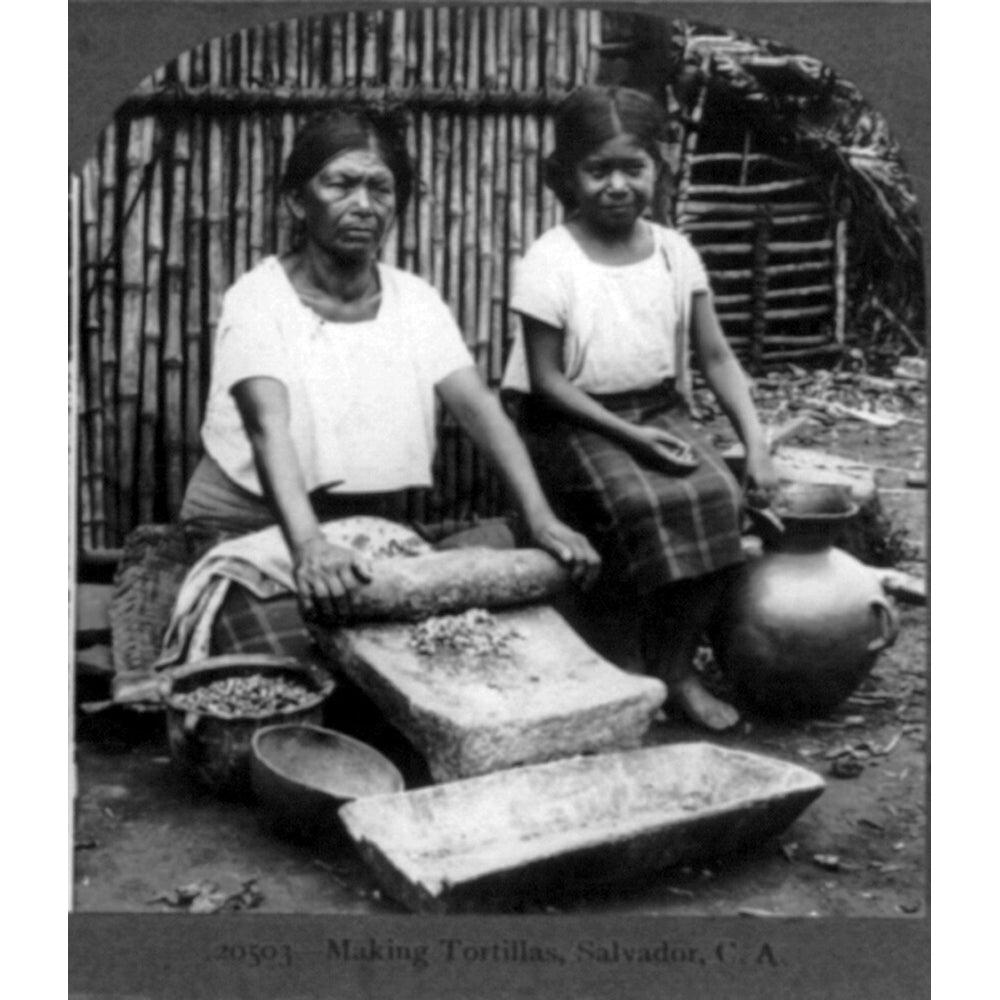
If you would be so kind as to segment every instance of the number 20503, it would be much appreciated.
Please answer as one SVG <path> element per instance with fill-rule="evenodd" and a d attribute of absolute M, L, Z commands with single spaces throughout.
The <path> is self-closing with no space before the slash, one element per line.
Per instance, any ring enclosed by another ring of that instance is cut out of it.
<path fill-rule="evenodd" d="M 271 944 L 224 944 L 217 947 L 212 957 L 218 961 L 240 963 L 252 967 L 267 965 L 287 967 L 291 965 L 293 954 L 290 945 L 286 944 L 275 945 Z"/>

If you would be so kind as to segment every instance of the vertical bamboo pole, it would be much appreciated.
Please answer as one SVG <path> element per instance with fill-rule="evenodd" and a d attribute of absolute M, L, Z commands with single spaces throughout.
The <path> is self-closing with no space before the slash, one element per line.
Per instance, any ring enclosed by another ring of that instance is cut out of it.
<path fill-rule="evenodd" d="M 771 219 L 769 207 L 762 205 L 756 220 L 753 247 L 753 270 L 751 308 L 752 317 L 751 326 L 750 360 L 752 369 L 755 373 L 761 369 L 767 326 L 767 291 L 768 283 L 767 268 L 771 227 Z"/>
<path fill-rule="evenodd" d="M 83 334 L 78 341 L 78 375 L 80 410 L 76 439 L 82 467 L 78 490 L 81 505 L 86 497 L 90 503 L 89 523 L 81 522 L 80 546 L 84 548 L 100 548 L 106 545 L 106 533 L 104 491 L 103 419 L 101 393 L 101 363 L 102 321 L 100 287 L 99 194 L 100 175 L 98 160 L 90 159 L 84 165 L 77 185 L 79 208 L 78 216 L 80 229 L 76 265 L 70 273 L 72 301 L 80 303 L 82 293 L 86 295 L 86 303 L 75 323 L 83 325 Z"/>
<path fill-rule="evenodd" d="M 524 186 L 525 154 L 523 143 L 524 115 L 511 113 L 510 120 L 508 227 L 505 268 L 505 288 L 509 289 L 516 261 L 523 255 L 525 248 L 523 236 L 523 214 L 525 207 Z M 521 7 L 511 9 L 511 56 L 510 91 L 519 92 L 524 86 L 524 72 Z M 500 379 L 511 333 L 508 314 L 505 308 L 505 336 L 500 345 L 499 355 L 494 358 L 495 363 L 490 375 L 490 384 L 494 384 Z"/>
<path fill-rule="evenodd" d="M 495 5 L 491 5 L 484 8 L 482 12 L 483 21 L 482 26 L 482 87 L 489 92 L 497 88 L 497 9 Z"/>
<path fill-rule="evenodd" d="M 555 72 L 554 79 L 555 89 L 560 92 L 569 89 L 571 82 L 571 66 L 572 48 L 571 25 L 571 12 L 565 8 L 559 7 L 555 12 L 555 30 L 556 34 L 555 49 Z"/>
<path fill-rule="evenodd" d="M 284 22 L 282 27 L 283 53 L 282 82 L 289 87 L 295 87 L 299 81 L 299 47 L 298 20 Z"/>
<path fill-rule="evenodd" d="M 708 90 L 707 85 L 702 83 L 691 111 L 689 122 L 682 144 L 680 169 L 674 197 L 673 218 L 678 220 L 679 229 L 684 227 L 680 221 L 686 214 L 685 208 L 692 179 L 692 174 L 701 121 L 703 116 Z M 701 65 L 707 79 L 707 74 L 710 57 L 706 55 Z"/>
<path fill-rule="evenodd" d="M 448 157 L 448 126 L 447 115 L 441 112 L 434 112 L 432 116 L 434 124 L 434 163 L 432 189 L 433 193 L 432 203 L 431 270 L 432 282 L 442 295 L 446 294 L 445 281 L 446 243 L 445 219 L 447 203 Z"/>
<path fill-rule="evenodd" d="M 305 56 L 305 70 L 303 80 L 304 86 L 311 90 L 319 90 L 323 84 L 324 17 L 314 16 L 303 21 L 305 33 L 303 48 Z"/>
<path fill-rule="evenodd" d="M 348 12 L 345 19 L 345 73 L 347 86 L 352 88 L 357 87 L 359 81 L 358 74 L 359 70 L 358 61 L 358 13 Z"/>
<path fill-rule="evenodd" d="M 834 336 L 836 344 L 843 345 L 846 339 L 847 294 L 846 285 L 848 250 L 848 220 L 850 213 L 850 201 L 845 197 L 835 202 L 834 241 Z M 835 184 L 834 198 L 837 194 L 837 185 Z"/>
<path fill-rule="evenodd" d="M 446 117 L 450 119 L 449 155 L 447 160 L 448 172 L 448 197 L 446 217 L 447 245 L 447 265 L 446 278 L 447 300 L 458 322 L 462 318 L 463 308 L 461 300 L 462 234 L 465 210 L 463 194 L 463 155 L 465 117 L 459 114 L 453 114 Z"/>
<path fill-rule="evenodd" d="M 252 113 L 247 124 L 248 140 L 248 178 L 249 192 L 248 244 L 247 267 L 253 267 L 266 254 L 264 231 L 264 224 L 268 194 L 265 187 L 265 133 L 260 114 Z"/>
<path fill-rule="evenodd" d="M 572 14 L 573 22 L 573 39 L 574 45 L 572 79 L 574 87 L 586 83 L 589 54 L 589 12 L 585 10 L 577 10 Z"/>
<path fill-rule="evenodd" d="M 482 12 L 478 7 L 470 7 L 467 13 L 467 38 L 466 47 L 467 63 L 465 77 L 465 86 L 469 91 L 478 93 L 482 87 L 482 35 L 483 31 Z"/>
<path fill-rule="evenodd" d="M 751 147 L 751 132 L 750 128 L 745 128 L 744 133 L 739 171 L 738 186 L 746 186 L 748 181 L 749 158 Z"/>
<path fill-rule="evenodd" d="M 286 111 L 281 116 L 279 129 L 276 133 L 276 143 L 274 165 L 277 177 L 280 178 L 283 166 L 291 150 L 296 129 L 296 119 L 293 113 Z M 283 216 L 281 198 L 275 198 L 275 243 L 276 253 L 281 254 L 286 252 L 290 247 L 290 233 L 288 225 L 282 224 Z"/>
<path fill-rule="evenodd" d="M 414 189 L 399 224 L 401 228 L 397 241 L 402 251 L 400 266 L 408 272 L 417 273 L 417 255 L 418 251 L 417 238 L 417 213 L 416 208 L 418 196 Z M 407 116 L 406 133 L 406 141 L 408 154 L 412 162 L 417 162 L 419 154 L 417 132 L 414 113 Z M 419 178 L 415 178 L 414 188 L 418 186 L 420 182 Z"/>
<path fill-rule="evenodd" d="M 492 303 L 494 260 L 494 174 L 499 163 L 496 153 L 496 112 L 488 111 L 482 117 L 480 142 L 481 152 L 478 162 L 478 182 L 480 193 L 479 223 L 477 229 L 477 246 L 479 277 L 477 296 L 477 315 L 475 323 L 475 359 L 484 379 L 488 377 L 490 344 L 492 337 Z M 497 89 L 497 7 L 490 5 L 483 10 L 482 25 L 482 86 L 488 93 Z"/>
<path fill-rule="evenodd" d="M 143 315 L 141 403 L 139 435 L 139 458 L 138 479 L 139 519 L 141 523 L 151 523 L 156 520 L 155 505 L 158 484 L 156 455 L 157 435 L 160 411 L 159 382 L 162 333 L 160 296 L 163 262 L 163 197 L 165 158 L 161 156 L 150 179 L 147 201 L 147 224 L 145 228 L 145 273 Z M 165 139 L 158 125 L 155 137 L 159 146 Z"/>
<path fill-rule="evenodd" d="M 541 164 L 539 126 L 539 117 L 534 112 L 523 116 L 523 177 L 524 205 L 522 229 L 523 253 L 537 238 L 540 217 L 539 176 Z M 532 7 L 525 10 L 524 34 L 524 47 L 525 53 L 523 89 L 529 93 L 537 92 L 540 88 L 538 49 L 540 40 L 539 33 L 539 17 L 537 8 Z"/>
<path fill-rule="evenodd" d="M 378 11 L 370 11 L 362 14 L 362 36 L 361 81 L 365 86 L 374 87 L 379 84 L 378 47 L 382 17 L 382 13 Z"/>
<path fill-rule="evenodd" d="M 480 217 L 481 207 L 479 178 L 480 170 L 480 120 L 469 114 L 466 124 L 465 171 L 461 187 L 465 205 L 465 215 L 462 233 L 462 276 L 463 285 L 461 322 L 466 340 L 472 346 L 478 344 L 478 332 L 476 326 L 478 311 L 477 295 L 478 283 L 478 242 L 481 221 Z"/>
<path fill-rule="evenodd" d="M 153 141 L 153 119 L 142 116 L 129 123 L 128 132 L 124 206 L 130 213 L 124 225 L 120 276 L 121 320 L 121 346 L 118 390 L 120 431 L 118 461 L 123 503 L 119 511 L 119 528 L 122 536 L 132 529 L 137 512 L 136 495 L 136 455 L 138 443 L 139 392 L 142 369 L 142 345 L 144 289 L 144 264 L 143 241 L 146 213 L 144 176 L 151 158 Z"/>
<path fill-rule="evenodd" d="M 419 112 L 420 146 L 420 162 L 418 176 L 419 209 L 418 213 L 419 229 L 419 273 L 427 280 L 433 280 L 432 260 L 433 256 L 432 243 L 434 152 L 432 114 L 426 109 Z M 421 12 L 422 31 L 421 42 L 420 87 L 425 90 L 434 87 L 433 67 L 434 11 L 425 7 Z"/>
<path fill-rule="evenodd" d="M 598 9 L 588 11 L 588 46 L 586 76 L 583 82 L 590 84 L 597 84 L 600 70 L 600 50 L 602 42 L 602 12 Z"/>
<path fill-rule="evenodd" d="M 419 28 L 420 24 L 420 11 L 408 9 L 400 12 L 405 15 L 405 66 L 404 85 L 408 90 L 417 86 L 419 82 L 420 58 Z"/>
<path fill-rule="evenodd" d="M 405 85 L 408 54 L 406 25 L 407 12 L 402 9 L 394 9 L 390 14 L 388 65 L 388 76 L 387 80 L 390 91 L 395 93 L 402 90 Z"/>
<path fill-rule="evenodd" d="M 208 333 L 205 304 L 206 295 L 205 256 L 206 231 L 204 190 L 205 168 L 205 144 L 207 125 L 201 117 L 193 117 L 190 131 L 190 171 L 186 220 L 187 237 L 185 243 L 187 257 L 188 279 L 185 332 L 184 425 L 185 479 L 189 479 L 201 454 L 200 430 L 202 414 L 201 400 L 206 389 L 203 366 L 209 356 Z"/>
<path fill-rule="evenodd" d="M 68 405 L 67 417 L 69 437 L 69 501 L 74 517 L 70 524 L 70 551 L 71 569 L 75 575 L 76 556 L 79 551 L 88 547 L 93 516 L 89 486 L 90 474 L 90 459 L 83 429 L 85 404 L 82 398 L 86 379 L 81 354 L 83 350 L 81 332 L 82 312 L 80 276 L 83 263 L 81 205 L 81 178 L 71 173 L 67 203 L 69 232 L 68 304 L 69 338 Z"/>
<path fill-rule="evenodd" d="M 341 12 L 328 14 L 329 36 L 329 58 L 328 71 L 330 86 L 335 89 L 343 86 L 345 79 L 344 38 L 346 13 Z"/>
<path fill-rule="evenodd" d="M 103 130 L 100 154 L 100 190 L 99 243 L 102 265 L 95 275 L 100 284 L 94 294 L 100 296 L 102 324 L 101 348 L 100 397 L 102 411 L 104 470 L 106 477 L 105 506 L 104 512 L 105 520 L 106 544 L 118 543 L 122 539 L 118 514 L 120 499 L 120 486 L 118 456 L 118 416 L 116 386 L 118 369 L 120 317 L 118 310 L 118 288 L 114 279 L 121 257 L 112 252 L 117 240 L 118 217 L 116 200 L 118 189 L 118 158 L 117 125 L 113 122 Z"/>
<path fill-rule="evenodd" d="M 458 93 L 469 88 L 467 73 L 468 54 L 467 32 L 466 23 L 467 13 L 464 7 L 455 7 L 452 12 L 452 37 L 450 46 L 451 78 L 451 85 Z"/>
<path fill-rule="evenodd" d="M 434 67 L 435 85 L 442 90 L 449 85 L 453 51 L 451 40 L 451 9 L 446 7 L 437 8 L 435 17 L 436 29 Z"/>
<path fill-rule="evenodd" d="M 491 292 L 491 334 L 490 355 L 487 376 L 491 383 L 499 377 L 508 329 L 506 305 L 507 287 L 507 256 L 503 251 L 508 245 L 508 233 L 510 197 L 509 176 L 510 151 L 509 146 L 509 113 L 503 112 L 497 115 L 494 193 L 494 268 Z M 503 6 L 499 12 L 497 43 L 497 76 L 498 90 L 504 94 L 510 89 L 511 37 L 510 7 Z"/>
<path fill-rule="evenodd" d="M 185 213 L 190 165 L 189 135 L 183 122 L 175 128 L 170 193 L 170 212 L 167 233 L 166 270 L 167 295 L 164 326 L 163 375 L 163 428 L 168 516 L 172 519 L 178 514 L 186 480 L 184 453 L 183 393 L 184 389 L 184 323 L 186 303 L 186 281 Z"/>
<path fill-rule="evenodd" d="M 247 269 L 249 261 L 249 234 L 252 209 L 250 199 L 252 159 L 251 150 L 250 125 L 247 114 L 243 113 L 234 118 L 232 125 L 235 154 L 233 162 L 231 263 L 230 270 L 231 280 L 235 280 Z"/>

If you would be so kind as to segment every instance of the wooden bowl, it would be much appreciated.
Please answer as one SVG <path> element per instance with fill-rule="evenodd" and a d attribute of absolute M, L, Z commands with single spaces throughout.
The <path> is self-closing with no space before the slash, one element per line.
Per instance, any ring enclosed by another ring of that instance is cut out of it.
<path fill-rule="evenodd" d="M 171 672 L 169 689 L 165 697 L 168 741 L 172 758 L 183 770 L 205 787 L 225 797 L 243 797 L 250 793 L 249 771 L 251 738 L 256 730 L 279 723 L 322 721 L 322 704 L 334 689 L 334 683 L 328 674 L 311 665 L 289 658 L 265 654 L 230 654 L 188 664 Z M 247 677 L 254 674 L 285 677 L 311 689 L 312 695 L 301 703 L 271 712 L 250 713 L 234 717 L 225 717 L 186 707 L 182 696 L 221 679 Z"/>
<path fill-rule="evenodd" d="M 370 746 L 336 731 L 309 724 L 284 724 L 260 729 L 253 734 L 250 753 L 250 776 L 254 794 L 271 822 L 282 833 L 297 840 L 313 840 L 326 836 L 338 837 L 342 829 L 337 812 L 342 805 L 359 798 L 403 791 L 403 777 L 393 764 Z"/>

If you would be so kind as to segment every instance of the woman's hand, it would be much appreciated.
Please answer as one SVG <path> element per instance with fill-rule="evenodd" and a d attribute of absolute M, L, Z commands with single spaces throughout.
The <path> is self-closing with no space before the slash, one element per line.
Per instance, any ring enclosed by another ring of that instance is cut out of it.
<path fill-rule="evenodd" d="M 747 501 L 754 507 L 769 507 L 774 500 L 778 489 L 778 475 L 769 450 L 764 442 L 760 440 L 747 448 L 745 468 Z"/>
<path fill-rule="evenodd" d="M 293 547 L 293 575 L 303 615 L 307 619 L 335 622 L 346 617 L 350 612 L 353 591 L 372 579 L 373 571 L 369 559 L 351 549 L 335 545 L 319 534 Z"/>
<path fill-rule="evenodd" d="M 690 445 L 680 438 L 662 428 L 646 426 L 636 426 L 629 433 L 628 446 L 635 456 L 646 463 L 672 473 L 689 472 L 698 467 L 698 459 Z"/>
<path fill-rule="evenodd" d="M 584 589 L 589 588 L 596 580 L 600 570 L 601 561 L 599 556 L 585 536 L 575 531 L 559 520 L 552 513 L 527 522 L 532 539 L 537 546 L 549 552 L 570 569 L 571 579 Z"/>

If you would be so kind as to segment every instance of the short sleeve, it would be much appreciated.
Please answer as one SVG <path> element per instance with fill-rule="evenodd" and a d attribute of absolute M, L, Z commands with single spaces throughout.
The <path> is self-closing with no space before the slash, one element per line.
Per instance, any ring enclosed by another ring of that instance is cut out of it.
<path fill-rule="evenodd" d="M 552 253 L 552 240 L 543 237 L 531 246 L 525 256 L 515 264 L 510 304 L 511 310 L 558 328 L 565 328 L 569 304 L 566 283 L 562 280 L 558 260 Z"/>
<path fill-rule="evenodd" d="M 248 288 L 236 285 L 224 297 L 214 352 L 213 368 L 217 383 L 223 390 L 228 391 L 240 381 L 255 377 L 272 377 L 288 385 L 291 376 L 288 346 L 281 332 L 281 327 L 273 310 L 257 300 Z"/>
<path fill-rule="evenodd" d="M 422 375 L 431 385 L 435 385 L 455 371 L 474 365 L 474 361 L 463 339 L 462 334 L 450 310 L 435 289 L 421 281 L 418 294 L 419 301 L 413 311 L 407 308 L 417 342 L 417 356 Z"/>
<path fill-rule="evenodd" d="M 691 289 L 692 294 L 710 291 L 711 287 L 707 273 L 700 255 L 687 238 L 678 234 L 680 251 L 679 256 Z"/>

